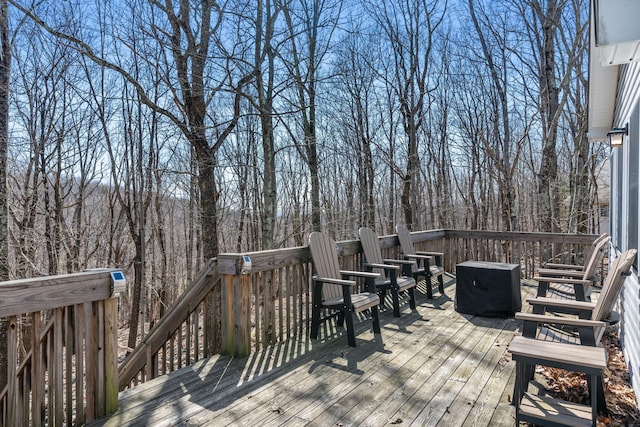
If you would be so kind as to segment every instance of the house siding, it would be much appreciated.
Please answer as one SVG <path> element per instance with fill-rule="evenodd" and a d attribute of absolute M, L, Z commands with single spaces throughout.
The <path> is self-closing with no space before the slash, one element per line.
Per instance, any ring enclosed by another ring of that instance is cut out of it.
<path fill-rule="evenodd" d="M 640 62 L 621 66 L 620 71 L 613 126 L 622 127 L 629 124 L 629 134 L 621 148 L 612 149 L 610 158 L 611 176 L 611 191 L 610 195 L 612 248 L 612 258 L 616 257 L 619 253 L 630 248 L 638 248 L 640 244 L 638 233 L 639 226 L 638 189 L 640 185 L 639 171 L 640 117 Z M 620 297 L 618 309 L 621 315 L 620 332 L 621 342 L 627 364 L 631 375 L 631 379 L 636 395 L 640 397 L 640 287 L 637 274 L 638 259 L 632 275 L 626 280 Z"/>
<path fill-rule="evenodd" d="M 630 115 L 640 96 L 640 63 L 631 63 L 620 67 L 619 83 L 614 116 L 614 127 L 620 127 L 629 122 Z"/>

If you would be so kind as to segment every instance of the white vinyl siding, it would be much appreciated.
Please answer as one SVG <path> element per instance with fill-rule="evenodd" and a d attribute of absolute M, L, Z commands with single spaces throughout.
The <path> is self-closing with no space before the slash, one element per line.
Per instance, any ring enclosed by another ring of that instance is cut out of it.
<path fill-rule="evenodd" d="M 639 164 L 640 158 L 640 64 L 635 63 L 621 66 L 613 127 L 622 127 L 629 124 L 629 135 L 625 139 L 622 147 L 613 149 L 610 157 L 611 177 L 611 215 L 612 257 L 629 248 L 638 248 L 640 243 L 639 228 L 639 210 L 638 201 L 640 182 Z M 640 289 L 637 273 L 638 260 L 636 260 L 634 272 L 625 282 L 621 295 L 618 308 L 621 315 L 620 336 L 625 358 L 629 368 L 635 393 L 640 397 Z"/>

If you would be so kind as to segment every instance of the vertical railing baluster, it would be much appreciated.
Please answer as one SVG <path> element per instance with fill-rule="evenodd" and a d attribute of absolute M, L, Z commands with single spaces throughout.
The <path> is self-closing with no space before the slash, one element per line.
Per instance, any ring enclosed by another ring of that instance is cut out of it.
<path fill-rule="evenodd" d="M 8 348 L 7 361 L 8 370 L 7 377 L 7 388 L 8 394 L 7 398 L 9 411 L 8 412 L 8 426 L 23 425 L 23 421 L 24 414 L 20 414 L 17 410 L 13 409 L 17 407 L 17 377 L 18 355 L 18 331 L 17 316 L 9 316 L 7 319 L 7 350 Z"/>
<path fill-rule="evenodd" d="M 75 338 L 74 343 L 76 366 L 76 375 L 75 379 L 76 395 L 76 422 L 80 425 L 84 424 L 86 420 L 85 409 L 85 378 L 84 374 L 85 370 L 86 329 L 83 321 L 84 317 L 84 308 L 82 304 L 74 305 L 75 321 Z"/>

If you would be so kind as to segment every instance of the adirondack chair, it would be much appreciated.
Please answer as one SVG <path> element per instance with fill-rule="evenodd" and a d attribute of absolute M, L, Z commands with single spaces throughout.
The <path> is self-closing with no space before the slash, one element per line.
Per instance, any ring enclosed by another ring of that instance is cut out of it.
<path fill-rule="evenodd" d="M 552 268 L 538 268 L 537 275 L 533 278 L 539 282 L 537 294 L 540 297 L 544 297 L 551 293 L 562 298 L 573 298 L 579 301 L 585 301 L 590 299 L 591 285 L 600 279 L 598 275 L 602 260 L 609 247 L 610 236 L 605 234 L 596 239 L 589 252 L 585 261 L 585 266 L 575 270 Z"/>
<path fill-rule="evenodd" d="M 327 309 L 338 313 L 338 325 L 341 326 L 345 320 L 349 347 L 356 347 L 353 315 L 367 310 L 371 311 L 373 330 L 375 334 L 381 334 L 378 312 L 378 307 L 380 300 L 375 290 L 374 280 L 380 277 L 380 273 L 350 271 L 340 270 L 335 241 L 329 237 L 319 232 L 312 232 L 309 237 L 309 245 L 316 273 L 312 279 L 312 307 L 311 338 L 317 339 L 321 320 L 321 310 Z M 348 280 L 349 277 L 360 277 L 365 279 L 366 291 L 357 293 L 353 292 L 357 284 L 355 280 Z"/>
<path fill-rule="evenodd" d="M 554 357 L 556 365 L 578 366 L 580 362 L 575 358 L 587 358 L 592 351 L 576 349 L 575 344 L 584 347 L 597 347 L 607 326 L 618 321 L 618 315 L 613 310 L 625 279 L 629 274 L 637 253 L 637 249 L 631 249 L 620 255 L 612 264 L 599 297 L 597 303 L 542 297 L 538 297 L 526 300 L 532 305 L 534 313 L 516 313 L 516 319 L 523 321 L 522 337 L 514 338 L 516 351 L 523 362 L 519 364 L 516 382 L 514 389 L 514 403 L 518 405 L 526 390 L 528 382 L 533 377 L 536 364 L 547 365 L 549 357 Z M 594 390 L 597 394 L 594 398 L 599 404 L 599 411 L 606 411 L 601 373 L 594 376 L 596 382 Z M 548 311 L 566 314 L 561 316 L 547 315 Z M 565 315 L 570 313 L 578 318 Z M 578 355 L 585 351 L 584 357 Z"/>
<path fill-rule="evenodd" d="M 547 262 L 540 268 L 544 269 L 549 270 L 559 270 L 578 271 L 582 271 L 586 269 L 590 259 L 594 256 L 594 252 L 596 251 L 599 246 L 599 244 L 602 240 L 606 240 L 607 245 L 611 238 L 609 234 L 603 233 L 594 240 L 585 256 L 584 264 L 582 265 L 568 264 Z"/>
<path fill-rule="evenodd" d="M 619 256 L 612 264 L 597 302 L 589 302 L 543 297 L 530 298 L 526 300 L 532 307 L 533 313 L 516 313 L 515 318 L 523 321 L 523 336 L 533 338 L 577 343 L 584 345 L 594 346 L 598 344 L 606 327 L 617 320 L 617 315 L 613 310 L 625 279 L 629 274 L 637 253 L 637 249 L 630 249 Z M 572 314 L 578 317 L 554 316 L 546 315 L 550 312 L 566 314 Z M 557 326 L 552 330 L 545 330 L 544 325 Z"/>
<path fill-rule="evenodd" d="M 436 277 L 438 281 L 438 288 L 440 293 L 444 296 L 444 284 L 443 280 L 444 270 L 442 261 L 443 259 L 443 253 L 435 252 L 415 251 L 410 233 L 406 227 L 397 224 L 396 231 L 401 248 L 402 255 L 405 259 L 413 261 L 411 268 L 412 274 L 417 283 L 419 277 L 424 277 L 426 286 L 427 298 L 432 299 L 433 295 L 431 281 L 431 277 Z"/>
<path fill-rule="evenodd" d="M 409 304 L 411 309 L 416 310 L 415 297 L 415 291 L 416 281 L 412 276 L 411 267 L 414 261 L 406 260 L 383 259 L 376 233 L 369 228 L 363 227 L 359 229 L 359 235 L 365 258 L 364 266 L 370 271 L 379 273 L 381 277 L 374 281 L 376 288 L 382 295 L 381 302 L 383 305 L 387 289 L 391 291 L 394 317 L 400 317 L 400 312 L 399 293 L 407 290 L 409 297 Z M 398 274 L 402 268 L 402 275 Z"/>

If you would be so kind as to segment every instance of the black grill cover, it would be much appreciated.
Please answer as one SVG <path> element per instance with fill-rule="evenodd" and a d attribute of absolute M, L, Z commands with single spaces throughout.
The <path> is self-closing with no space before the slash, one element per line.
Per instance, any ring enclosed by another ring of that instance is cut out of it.
<path fill-rule="evenodd" d="M 522 308 L 520 285 L 520 266 L 516 264 L 474 261 L 466 261 L 456 266 L 456 274 L 457 282 L 456 286 L 455 307 L 456 311 L 462 313 L 488 317 L 505 317 L 512 316 Z"/>

